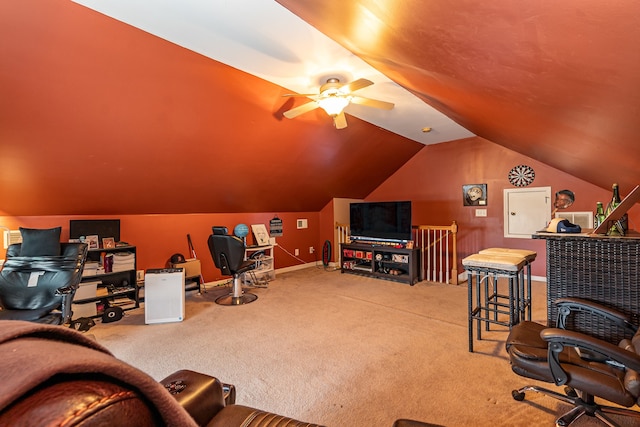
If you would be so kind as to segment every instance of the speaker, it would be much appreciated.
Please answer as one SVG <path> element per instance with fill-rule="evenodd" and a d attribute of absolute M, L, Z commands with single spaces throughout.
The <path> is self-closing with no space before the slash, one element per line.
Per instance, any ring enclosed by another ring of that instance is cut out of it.
<path fill-rule="evenodd" d="M 165 269 L 148 269 L 145 274 L 144 296 L 145 318 L 145 324 L 177 322 L 184 320 L 185 310 L 185 277 L 183 268 L 169 268 Z"/>

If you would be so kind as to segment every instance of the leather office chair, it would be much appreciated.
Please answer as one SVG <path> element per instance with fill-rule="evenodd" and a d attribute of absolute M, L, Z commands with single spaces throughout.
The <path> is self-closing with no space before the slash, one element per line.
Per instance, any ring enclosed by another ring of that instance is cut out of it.
<path fill-rule="evenodd" d="M 510 358 L 512 369 L 518 375 L 565 387 L 563 393 L 531 385 L 512 391 L 513 399 L 523 401 L 527 391 L 536 391 L 574 406 L 571 410 L 557 419 L 556 426 L 567 426 L 583 415 L 594 417 L 611 427 L 617 425 L 607 414 L 615 414 L 633 417 L 640 423 L 640 412 L 628 408 L 639 404 L 640 392 L 640 333 L 628 316 L 596 303 L 573 298 L 563 298 L 556 301 L 559 313 L 557 328 L 550 328 L 531 321 L 525 321 L 513 327 L 506 341 L 506 347 Z M 584 312 L 612 321 L 618 327 L 628 329 L 630 338 L 624 339 L 617 345 L 577 332 L 564 329 L 570 315 Z M 625 408 L 602 405 L 601 400 L 612 402 Z"/>
<path fill-rule="evenodd" d="M 42 323 L 59 324 L 68 323 L 71 319 L 71 302 L 80 283 L 83 269 L 87 254 L 87 245 L 83 243 L 59 243 L 59 255 L 48 255 L 24 256 L 22 248 L 23 244 L 11 244 L 7 250 L 5 263 L 0 271 L 0 320 L 23 320 Z"/>
<path fill-rule="evenodd" d="M 223 305 L 238 305 L 250 303 L 256 300 L 257 295 L 242 291 L 241 275 L 257 267 L 255 260 L 245 260 L 245 251 L 246 247 L 244 241 L 235 236 L 227 234 L 229 230 L 221 225 L 212 227 L 213 234 L 208 237 L 208 246 L 216 267 L 220 269 L 223 275 L 232 276 L 233 280 L 231 295 L 222 296 L 216 299 L 216 303 Z"/>
<path fill-rule="evenodd" d="M 220 381 L 211 376 L 187 370 L 179 371 L 158 382 L 143 372 L 117 359 L 106 349 L 92 339 L 73 329 L 21 321 L 0 321 L 0 352 L 3 356 L 0 373 L 0 425 L 16 427 L 25 426 L 108 426 L 153 427 L 159 426 L 258 427 L 286 426 L 293 427 L 312 427 L 316 425 L 298 421 L 279 415 L 236 404 L 234 386 L 227 386 L 227 392 Z"/>

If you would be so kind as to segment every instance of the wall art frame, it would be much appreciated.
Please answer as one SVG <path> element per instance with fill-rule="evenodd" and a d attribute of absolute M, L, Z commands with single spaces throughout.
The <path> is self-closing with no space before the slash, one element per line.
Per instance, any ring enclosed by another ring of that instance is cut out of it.
<path fill-rule="evenodd" d="M 487 184 L 466 184 L 462 186 L 463 206 L 487 206 L 488 201 Z"/>

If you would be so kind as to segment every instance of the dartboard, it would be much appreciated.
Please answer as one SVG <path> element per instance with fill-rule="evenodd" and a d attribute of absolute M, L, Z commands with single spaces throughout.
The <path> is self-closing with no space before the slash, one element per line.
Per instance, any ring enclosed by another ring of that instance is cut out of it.
<path fill-rule="evenodd" d="M 529 166 L 525 165 L 518 165 L 511 169 L 508 175 L 509 182 L 513 185 L 517 187 L 524 187 L 530 185 L 534 181 L 535 177 L 535 173 L 533 169 Z"/>

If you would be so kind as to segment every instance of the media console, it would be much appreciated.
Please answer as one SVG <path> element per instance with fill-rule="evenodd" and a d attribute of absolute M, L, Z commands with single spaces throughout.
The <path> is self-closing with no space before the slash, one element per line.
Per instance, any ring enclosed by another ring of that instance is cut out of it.
<path fill-rule="evenodd" d="M 341 273 L 349 273 L 406 283 L 412 286 L 420 280 L 419 273 L 419 249 L 414 249 L 398 248 L 393 246 L 358 243 L 350 243 L 348 244 L 342 243 L 340 252 L 341 258 Z"/>

